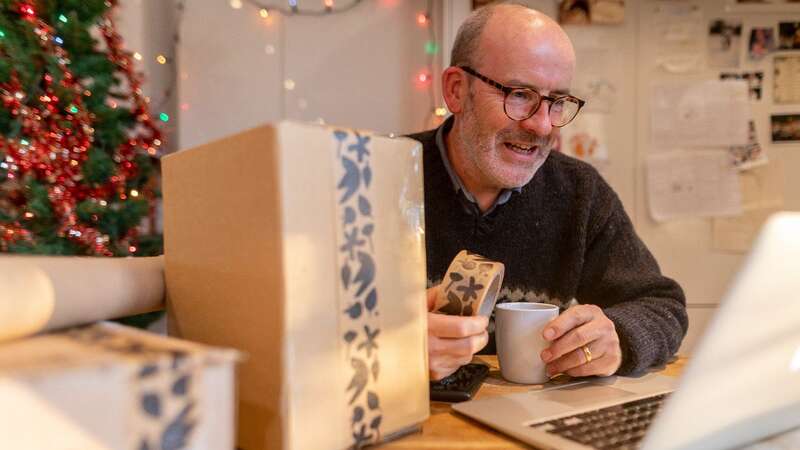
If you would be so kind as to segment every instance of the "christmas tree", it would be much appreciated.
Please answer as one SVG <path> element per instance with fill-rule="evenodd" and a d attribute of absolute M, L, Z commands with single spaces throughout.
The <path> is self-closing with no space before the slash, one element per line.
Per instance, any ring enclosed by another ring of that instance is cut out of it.
<path fill-rule="evenodd" d="M 154 202 L 157 197 L 157 155 L 161 140 L 141 88 L 141 78 L 134 70 L 131 54 L 124 50 L 112 17 L 116 2 L 104 0 L 0 0 L 0 252 L 47 254 L 115 256 L 161 254 L 161 237 L 140 224 L 153 217 Z"/>

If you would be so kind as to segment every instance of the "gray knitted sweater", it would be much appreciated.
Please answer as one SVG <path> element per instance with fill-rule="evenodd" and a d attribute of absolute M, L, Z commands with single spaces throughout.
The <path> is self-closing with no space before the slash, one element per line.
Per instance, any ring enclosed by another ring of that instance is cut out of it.
<path fill-rule="evenodd" d="M 621 375 L 639 373 L 650 367 L 666 363 L 677 350 L 687 330 L 688 322 L 683 291 L 676 282 L 662 275 L 655 259 L 637 235 L 617 195 L 592 166 L 554 151 L 529 183 L 485 216 L 454 187 L 435 142 L 435 129 L 410 136 L 423 144 L 427 265 L 429 283 L 438 283 L 443 277 L 452 258 L 463 248 L 504 263 L 506 272 L 499 301 L 534 301 L 550 303 L 565 307 L 571 299 L 600 306 L 615 325 L 621 343 L 623 362 L 617 373 Z M 490 332 L 490 341 L 483 353 L 495 353 L 494 337 Z"/>

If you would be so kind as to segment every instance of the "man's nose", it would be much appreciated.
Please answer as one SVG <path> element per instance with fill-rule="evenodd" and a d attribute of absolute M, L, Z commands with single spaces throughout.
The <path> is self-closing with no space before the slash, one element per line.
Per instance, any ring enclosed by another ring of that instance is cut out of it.
<path fill-rule="evenodd" d="M 542 101 L 537 111 L 530 117 L 520 122 L 520 126 L 527 130 L 531 131 L 540 137 L 549 136 L 553 130 L 553 126 L 551 122 L 549 113 L 550 105 L 548 101 Z"/>

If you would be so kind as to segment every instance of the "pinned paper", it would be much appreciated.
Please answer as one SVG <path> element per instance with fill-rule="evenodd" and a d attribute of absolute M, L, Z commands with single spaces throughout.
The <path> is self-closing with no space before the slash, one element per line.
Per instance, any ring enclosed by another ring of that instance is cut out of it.
<path fill-rule="evenodd" d="M 746 209 L 783 208 L 784 202 L 785 177 L 782 164 L 769 164 L 740 173 L 740 183 L 742 195 L 742 206 Z"/>
<path fill-rule="evenodd" d="M 598 112 L 609 113 L 613 111 L 619 90 L 616 80 L 620 79 L 621 75 L 619 66 L 613 64 L 614 59 L 612 50 L 608 48 L 589 47 L 577 49 L 577 58 L 582 68 L 576 75 L 573 86 L 576 95 L 588 102 L 578 117 L 587 112 Z M 572 127 L 573 123 L 568 126 Z"/>
<path fill-rule="evenodd" d="M 742 200 L 737 170 L 731 163 L 726 151 L 675 151 L 666 153 L 657 153 L 649 156 L 647 162 L 647 183 L 650 212 L 655 221 L 662 221 L 690 217 L 731 216 L 740 214 L 742 210 Z"/>
<path fill-rule="evenodd" d="M 747 83 L 749 91 L 750 100 L 761 100 L 762 96 L 762 85 L 764 74 L 762 71 L 755 71 L 751 72 L 725 72 L 720 74 L 720 80 L 743 80 Z"/>
<path fill-rule="evenodd" d="M 787 55 L 783 56 L 774 56 L 774 102 L 779 104 L 792 103 L 800 103 L 800 56 L 792 55 Z"/>
<path fill-rule="evenodd" d="M 748 144 L 748 125 L 751 115 L 748 97 L 748 85 L 743 81 L 735 80 L 721 81 L 712 80 L 704 82 L 692 83 L 683 82 L 658 84 L 654 86 L 651 104 L 651 142 L 656 147 L 683 147 L 687 146 L 716 147 L 742 146 Z"/>
<path fill-rule="evenodd" d="M 751 247 L 758 234 L 759 230 L 766 221 L 770 215 L 778 211 L 776 208 L 759 208 L 757 209 L 745 210 L 744 214 L 736 217 L 714 218 L 712 227 L 713 245 L 714 250 L 738 253 L 746 253 Z"/>
<path fill-rule="evenodd" d="M 608 153 L 605 115 L 588 113 L 579 115 L 569 124 L 561 129 L 561 151 L 568 155 L 591 163 L 606 162 L 609 158 Z"/>
<path fill-rule="evenodd" d="M 708 56 L 708 66 L 714 68 L 734 68 L 739 66 L 740 45 L 742 28 L 742 24 L 741 20 L 729 20 L 717 19 L 710 22 L 709 29 Z"/>
<path fill-rule="evenodd" d="M 704 50 L 703 39 L 705 32 L 705 24 L 702 20 L 702 9 L 695 3 L 673 3 L 661 2 L 654 7 L 652 25 L 656 66 L 669 73 L 692 73 L 699 72 L 704 66 Z"/>
<path fill-rule="evenodd" d="M 766 150 L 759 144 L 754 120 L 750 120 L 748 127 L 748 144 L 744 146 L 733 146 L 729 150 L 735 166 L 740 170 L 747 170 L 767 163 L 768 161 Z"/>

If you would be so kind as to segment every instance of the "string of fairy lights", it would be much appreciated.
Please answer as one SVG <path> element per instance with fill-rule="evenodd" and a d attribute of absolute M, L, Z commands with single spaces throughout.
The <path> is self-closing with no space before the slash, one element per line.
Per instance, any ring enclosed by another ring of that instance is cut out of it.
<path fill-rule="evenodd" d="M 272 26 L 274 15 L 279 14 L 287 19 L 296 16 L 310 16 L 323 17 L 350 12 L 366 2 L 362 0 L 351 0 L 347 2 L 338 2 L 334 0 L 318 0 L 301 2 L 297 0 L 289 0 L 278 5 L 252 0 L 224 0 L 233 10 L 249 9 L 263 19 L 265 26 Z M 427 0 L 425 10 L 418 12 L 415 16 L 416 25 L 427 32 L 427 39 L 424 45 L 425 63 L 417 72 L 412 83 L 417 89 L 423 89 L 427 91 L 429 102 L 428 115 L 425 120 L 427 126 L 432 120 L 439 123 L 447 114 L 447 109 L 438 103 L 434 87 L 434 66 L 440 49 L 433 20 L 434 0 Z M 174 53 L 181 42 L 180 31 L 187 0 L 177 0 L 176 5 L 176 19 L 170 52 L 164 52 L 151 56 L 158 64 L 174 72 L 176 59 Z M 176 93 L 177 76 L 171 76 L 168 85 L 161 91 L 160 100 L 151 107 L 163 125 L 170 121 L 171 117 L 165 109 L 172 101 Z M 133 52 L 133 58 L 137 61 L 144 61 L 146 56 L 139 52 Z M 284 89 L 294 89 L 294 81 L 286 79 L 284 83 Z M 181 103 L 179 109 L 186 112 L 191 106 L 187 103 Z M 150 102 L 149 96 L 146 100 Z"/>

